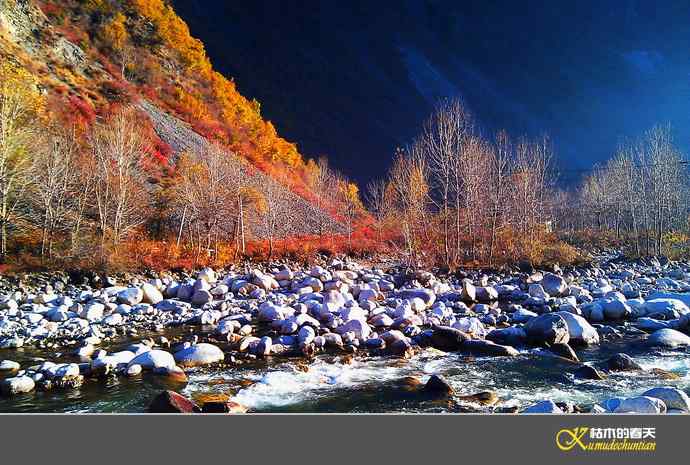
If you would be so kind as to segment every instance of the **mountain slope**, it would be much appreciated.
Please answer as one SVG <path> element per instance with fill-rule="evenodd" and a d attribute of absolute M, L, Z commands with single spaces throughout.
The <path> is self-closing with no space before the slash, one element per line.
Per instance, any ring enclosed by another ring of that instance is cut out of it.
<path fill-rule="evenodd" d="M 339 224 L 310 202 L 314 195 L 306 182 L 315 164 L 306 162 L 297 151 L 296 146 L 281 138 L 270 123 L 261 118 L 258 102 L 247 100 L 236 91 L 233 83 L 214 71 L 200 42 L 190 36 L 186 26 L 166 3 L 156 0 L 133 0 L 121 2 L 104 0 L 70 1 L 0 0 L 0 58 L 18 63 L 37 77 L 43 89 L 53 100 L 53 104 L 66 106 L 75 116 L 82 115 L 90 122 L 96 115 L 106 113 L 115 106 L 135 104 L 149 115 L 153 128 L 160 138 L 158 155 L 163 163 L 173 165 L 177 155 L 184 151 L 202 152 L 209 143 L 220 143 L 228 149 L 228 163 L 238 163 L 249 173 L 259 192 L 275 186 L 279 190 L 296 218 L 304 220 L 283 225 L 279 235 L 315 233 L 317 224 L 333 231 L 343 230 Z M 260 221 L 254 220 L 252 230 L 257 237 L 265 236 Z"/>

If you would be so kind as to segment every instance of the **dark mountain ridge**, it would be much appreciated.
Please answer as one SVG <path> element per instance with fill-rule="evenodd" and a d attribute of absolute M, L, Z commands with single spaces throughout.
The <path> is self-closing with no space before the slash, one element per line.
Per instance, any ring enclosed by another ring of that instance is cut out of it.
<path fill-rule="evenodd" d="M 690 12 L 690 6 L 679 2 L 650 3 L 631 0 L 603 4 L 591 0 L 565 5 L 560 2 L 532 1 L 522 4 L 500 1 L 403 0 L 398 2 L 332 1 L 309 2 L 260 0 L 249 2 L 178 0 L 172 3 L 196 36 L 203 40 L 216 66 L 227 75 L 237 78 L 239 91 L 262 102 L 262 112 L 288 139 L 297 141 L 302 152 L 312 156 L 327 154 L 335 166 L 362 183 L 383 174 L 396 147 L 408 143 L 439 98 L 460 96 L 474 112 L 487 134 L 504 127 L 516 135 L 536 136 L 547 131 L 555 141 L 562 168 L 585 168 L 608 157 L 620 139 L 633 136 L 657 122 L 671 121 L 683 143 L 690 135 L 684 101 L 690 94 L 688 86 L 690 31 L 681 25 Z"/>

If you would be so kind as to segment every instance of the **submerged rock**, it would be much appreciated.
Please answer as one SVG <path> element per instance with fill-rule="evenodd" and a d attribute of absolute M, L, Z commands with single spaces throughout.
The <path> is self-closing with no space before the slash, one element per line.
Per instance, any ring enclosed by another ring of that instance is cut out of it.
<path fill-rule="evenodd" d="M 462 343 L 461 349 L 465 352 L 475 355 L 492 356 L 509 356 L 511 357 L 519 355 L 519 352 L 513 347 L 505 345 L 500 345 L 490 341 L 484 340 L 468 340 Z"/>
<path fill-rule="evenodd" d="M 579 362 L 579 359 L 574 351 L 568 344 L 564 343 L 556 343 L 549 346 L 547 349 L 556 355 L 565 359 L 575 362 Z"/>
<path fill-rule="evenodd" d="M 432 397 L 437 398 L 443 398 L 451 396 L 454 394 L 454 390 L 448 383 L 444 378 L 438 375 L 432 375 L 424 386 L 422 391 L 426 394 Z"/>
<path fill-rule="evenodd" d="M 202 410 L 191 400 L 173 391 L 167 390 L 158 394 L 152 401 L 148 407 L 148 413 L 196 413 Z"/>
<path fill-rule="evenodd" d="M 544 400 L 532 405 L 521 412 L 525 414 L 560 414 L 565 413 L 551 400 Z"/>
<path fill-rule="evenodd" d="M 236 402 L 228 400 L 223 402 L 219 401 L 215 401 L 207 402 L 203 403 L 201 410 L 202 413 L 245 413 L 249 410 L 242 405 Z"/>
<path fill-rule="evenodd" d="M 478 393 L 470 395 L 464 396 L 459 396 L 458 399 L 469 402 L 477 403 L 488 406 L 496 404 L 499 400 L 497 393 L 493 391 L 483 391 Z"/>
<path fill-rule="evenodd" d="M 612 371 L 636 371 L 643 370 L 642 366 L 637 363 L 633 358 L 626 354 L 622 353 L 619 353 L 612 356 L 606 363 L 607 368 Z"/>
<path fill-rule="evenodd" d="M 606 375 L 594 367 L 584 364 L 573 373 L 576 378 L 584 379 L 597 380 L 602 380 L 606 378 Z"/>

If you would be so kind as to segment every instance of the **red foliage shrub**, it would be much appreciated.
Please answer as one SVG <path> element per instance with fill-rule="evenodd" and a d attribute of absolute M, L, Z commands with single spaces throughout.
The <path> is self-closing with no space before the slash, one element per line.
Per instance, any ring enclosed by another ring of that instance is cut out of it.
<path fill-rule="evenodd" d="M 87 127 L 94 123 L 96 118 L 96 114 L 95 110 L 92 106 L 79 96 L 72 95 L 68 97 L 68 110 L 77 123 Z"/>

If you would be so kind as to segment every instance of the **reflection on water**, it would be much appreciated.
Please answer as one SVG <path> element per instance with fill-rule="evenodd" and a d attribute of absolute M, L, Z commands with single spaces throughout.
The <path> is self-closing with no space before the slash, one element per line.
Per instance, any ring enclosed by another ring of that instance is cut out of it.
<path fill-rule="evenodd" d="M 538 351 L 525 351 L 521 356 L 512 358 L 472 358 L 456 354 L 444 354 L 434 350 L 427 350 L 408 361 L 377 357 L 352 360 L 332 355 L 321 355 L 309 365 L 298 360 L 260 361 L 252 365 L 220 370 L 201 370 L 189 372 L 189 385 L 175 388 L 184 394 L 193 397 L 211 393 L 226 394 L 255 412 L 438 412 L 459 410 L 446 402 L 433 402 L 405 394 L 399 383 L 404 376 L 415 376 L 424 381 L 432 374 L 442 374 L 461 396 L 487 390 L 494 390 L 501 400 L 497 407 L 525 406 L 546 398 L 556 401 L 570 401 L 580 404 L 589 404 L 612 397 L 638 394 L 654 386 L 671 385 L 687 391 L 690 387 L 690 358 L 686 352 L 650 352 L 635 341 L 629 340 L 608 342 L 596 347 L 577 351 L 582 361 L 601 362 L 616 352 L 625 352 L 632 356 L 645 368 L 662 368 L 680 375 L 678 380 L 663 380 L 653 373 L 616 373 L 601 381 L 577 380 L 572 376 L 575 366 L 565 360 L 545 356 Z M 12 398 L 0 398 L 0 412 L 142 412 L 158 390 L 171 388 L 154 375 L 135 379 L 118 378 L 106 381 L 89 380 L 78 390 L 37 392 Z M 56 360 L 56 355 L 26 349 L 21 351 L 0 351 L 0 359 L 8 358 L 21 362 L 23 367 L 29 366 L 34 357 Z M 489 412 L 488 407 L 473 406 Z"/>

